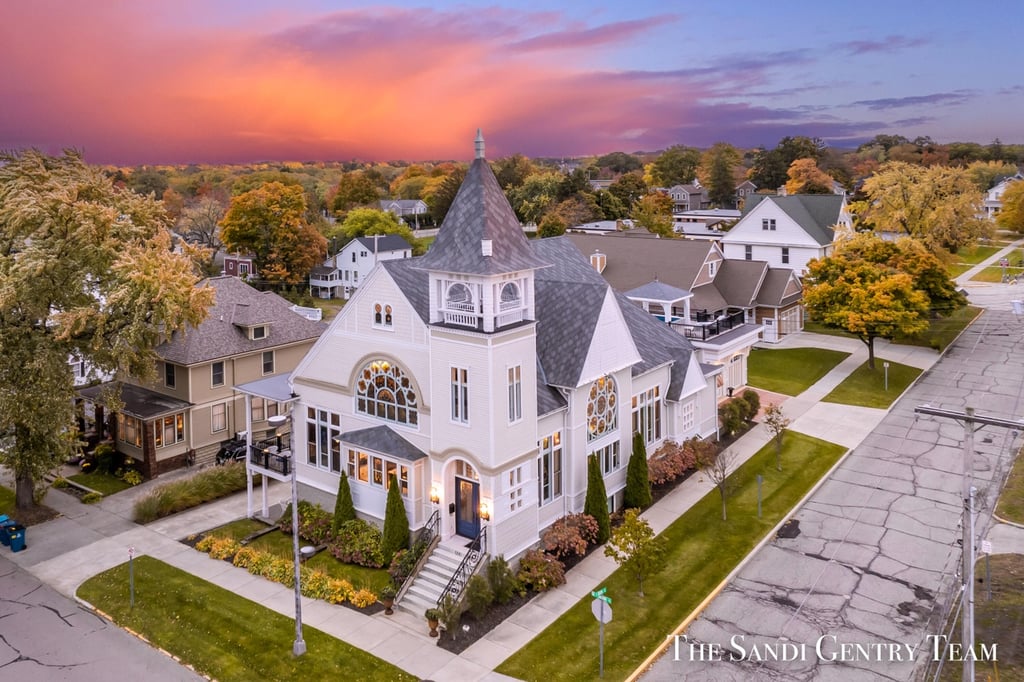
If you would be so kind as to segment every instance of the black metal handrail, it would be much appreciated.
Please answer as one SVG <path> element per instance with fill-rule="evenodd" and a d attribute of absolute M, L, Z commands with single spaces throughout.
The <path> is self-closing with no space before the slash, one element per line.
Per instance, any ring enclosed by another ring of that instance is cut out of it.
<path fill-rule="evenodd" d="M 424 526 L 419 531 L 417 537 L 417 542 L 421 542 L 428 544 L 439 534 L 440 518 L 440 513 L 438 509 L 435 509 Z"/>
<path fill-rule="evenodd" d="M 437 607 L 441 608 L 446 599 L 450 597 L 453 603 L 457 604 L 463 593 L 468 582 L 486 554 L 486 526 L 484 526 L 470 545 L 460 564 L 437 600 Z"/>
<path fill-rule="evenodd" d="M 276 445 L 276 440 L 268 440 L 252 444 L 250 451 L 250 461 L 254 464 L 268 470 L 279 472 L 286 476 L 290 475 L 291 455 L 283 455 L 276 451 L 276 447 L 272 452 L 271 447 Z"/>

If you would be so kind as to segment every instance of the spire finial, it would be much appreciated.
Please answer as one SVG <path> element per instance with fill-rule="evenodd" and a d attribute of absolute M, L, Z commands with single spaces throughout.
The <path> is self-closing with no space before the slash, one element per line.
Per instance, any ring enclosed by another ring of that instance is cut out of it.
<path fill-rule="evenodd" d="M 482 134 L 482 130 L 478 127 L 477 134 L 475 140 L 475 158 L 481 159 L 484 158 L 484 148 L 485 148 L 483 135 Z"/>

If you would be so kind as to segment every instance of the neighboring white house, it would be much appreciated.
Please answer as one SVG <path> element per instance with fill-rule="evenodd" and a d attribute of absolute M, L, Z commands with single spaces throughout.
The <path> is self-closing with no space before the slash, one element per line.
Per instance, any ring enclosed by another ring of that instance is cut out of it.
<path fill-rule="evenodd" d="M 407 258 L 412 256 L 412 247 L 407 241 L 398 235 L 388 234 L 356 238 L 349 242 L 336 254 L 325 260 L 324 264 L 313 269 L 310 275 L 310 295 L 323 299 L 338 298 L 348 299 L 377 263 L 388 260 Z"/>
<path fill-rule="evenodd" d="M 401 222 L 408 224 L 415 229 L 419 229 L 420 217 L 429 214 L 429 209 L 426 203 L 422 200 L 417 199 L 413 200 L 405 199 L 388 199 L 384 200 L 380 200 L 379 205 L 382 211 L 390 212 L 397 216 Z"/>
<path fill-rule="evenodd" d="M 790 268 L 800 275 L 806 274 L 808 261 L 831 255 L 837 233 L 853 231 L 845 197 L 841 195 L 801 195 L 777 196 L 756 194 L 749 197 L 742 217 L 720 240 L 726 258 L 733 259 L 764 261 L 774 268 Z"/>
<path fill-rule="evenodd" d="M 977 217 L 983 217 L 993 221 L 1002 208 L 1002 197 L 1008 186 L 1013 182 L 1024 180 L 1024 175 L 1017 173 L 1016 175 L 1009 177 L 1003 179 L 991 188 L 986 191 L 983 203 L 983 214 Z"/>
<path fill-rule="evenodd" d="M 293 415 L 298 478 L 303 498 L 333 507 L 341 472 L 347 473 L 356 510 L 365 518 L 383 520 L 390 475 L 396 476 L 412 529 L 424 527 L 436 512 L 442 545 L 460 551 L 485 528 L 484 551 L 512 559 L 538 542 L 542 531 L 556 519 L 584 508 L 589 454 L 598 457 L 611 509 L 621 507 L 633 432 L 641 433 L 651 454 L 663 441 L 715 436 L 717 423 L 714 381 L 721 367 L 701 367 L 691 342 L 612 289 L 566 236 L 528 241 L 483 154 L 483 139 L 478 135 L 476 156 L 431 249 L 422 257 L 383 261 L 360 281 L 360 287 L 289 379 L 296 399 Z"/>

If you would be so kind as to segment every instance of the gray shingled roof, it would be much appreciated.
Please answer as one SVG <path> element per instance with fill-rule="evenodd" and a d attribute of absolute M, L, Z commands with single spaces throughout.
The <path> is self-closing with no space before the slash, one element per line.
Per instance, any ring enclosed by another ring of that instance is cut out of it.
<path fill-rule="evenodd" d="M 396 234 L 381 234 L 355 238 L 359 243 L 364 246 L 371 252 L 375 253 L 411 249 L 411 245 L 402 237 Z"/>
<path fill-rule="evenodd" d="M 531 249 L 520 224 L 486 160 L 477 157 L 471 165 L 430 250 L 418 262 L 418 267 L 434 271 L 489 275 L 539 268 L 547 265 Z M 491 256 L 482 255 L 481 240 L 491 240 Z"/>
<path fill-rule="evenodd" d="M 759 290 L 768 270 L 768 264 L 763 261 L 733 260 L 723 260 L 714 283 L 720 294 L 730 306 L 745 308 L 752 306 L 756 301 Z"/>
<path fill-rule="evenodd" d="M 555 388 L 549 385 L 538 353 L 537 364 L 537 413 L 539 417 L 564 408 L 567 406 L 567 402 L 563 394 Z"/>
<path fill-rule="evenodd" d="M 677 301 L 681 299 L 688 298 L 693 294 L 688 290 L 678 288 L 657 280 L 655 280 L 634 289 L 624 292 L 627 297 L 633 299 L 641 299 L 651 301 Z"/>
<path fill-rule="evenodd" d="M 426 271 L 417 266 L 422 257 L 414 258 L 383 261 L 379 264 L 389 273 L 423 322 L 429 324 L 429 277 Z"/>
<path fill-rule="evenodd" d="M 819 244 L 823 246 L 830 244 L 834 241 L 834 226 L 839 222 L 844 196 L 832 194 L 824 195 L 814 195 L 800 194 L 785 196 L 763 195 L 754 195 L 748 199 L 744 209 L 744 216 L 763 201 L 772 201 L 798 224 Z"/>
<path fill-rule="evenodd" d="M 693 347 L 689 340 L 652 316 L 620 293 L 616 293 L 616 298 L 643 361 L 632 367 L 632 375 L 636 376 L 668 362 L 672 363 L 670 371 L 670 383 L 665 398 L 669 400 L 678 400 L 683 386 Z"/>
<path fill-rule="evenodd" d="M 427 454 L 412 444 L 388 426 L 381 425 L 374 427 L 342 433 L 340 437 L 343 442 L 358 447 L 412 462 L 426 458 Z"/>
<path fill-rule="evenodd" d="M 711 242 L 679 239 L 623 238 L 613 236 L 570 234 L 566 237 L 588 258 L 596 251 L 606 254 L 606 266 L 601 275 L 618 291 L 629 291 L 649 283 L 656 276 L 659 281 L 681 289 L 692 290 L 695 281 L 712 247 Z"/>
<path fill-rule="evenodd" d="M 207 279 L 197 286 L 211 286 L 215 292 L 215 300 L 205 320 L 197 327 L 190 327 L 183 333 L 175 333 L 171 340 L 157 347 L 156 352 L 165 361 L 182 365 L 191 365 L 242 354 L 265 350 L 289 344 L 318 338 L 328 328 L 325 323 L 312 321 L 292 311 L 288 301 L 271 292 L 260 292 L 236 277 L 224 276 Z M 264 339 L 250 340 L 245 326 L 268 325 L 268 336 Z"/>
<path fill-rule="evenodd" d="M 118 411 L 146 420 L 182 411 L 190 407 L 191 403 L 135 385 L 121 383 L 119 389 L 119 396 L 124 406 Z M 110 383 L 84 388 L 79 391 L 80 395 L 92 401 L 97 401 L 108 387 L 115 384 Z"/>
<path fill-rule="evenodd" d="M 767 275 L 757 297 L 758 305 L 775 306 L 785 306 L 797 302 L 802 296 L 802 288 L 798 287 L 796 294 L 785 295 L 786 289 L 792 279 L 793 271 L 788 269 L 769 268 Z"/>
<path fill-rule="evenodd" d="M 690 302 L 691 312 L 695 312 L 705 310 L 710 313 L 718 311 L 724 310 L 728 307 L 728 303 L 721 294 L 714 284 L 708 284 L 696 288 L 692 291 L 694 295 Z"/>

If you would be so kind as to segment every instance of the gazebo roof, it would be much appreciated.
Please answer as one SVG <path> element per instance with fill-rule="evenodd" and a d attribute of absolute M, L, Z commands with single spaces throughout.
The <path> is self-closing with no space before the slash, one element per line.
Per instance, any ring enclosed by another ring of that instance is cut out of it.
<path fill-rule="evenodd" d="M 691 291 L 682 289 L 656 280 L 625 292 L 626 297 L 635 301 L 641 301 L 665 303 L 670 303 L 690 298 L 694 295 Z"/>

